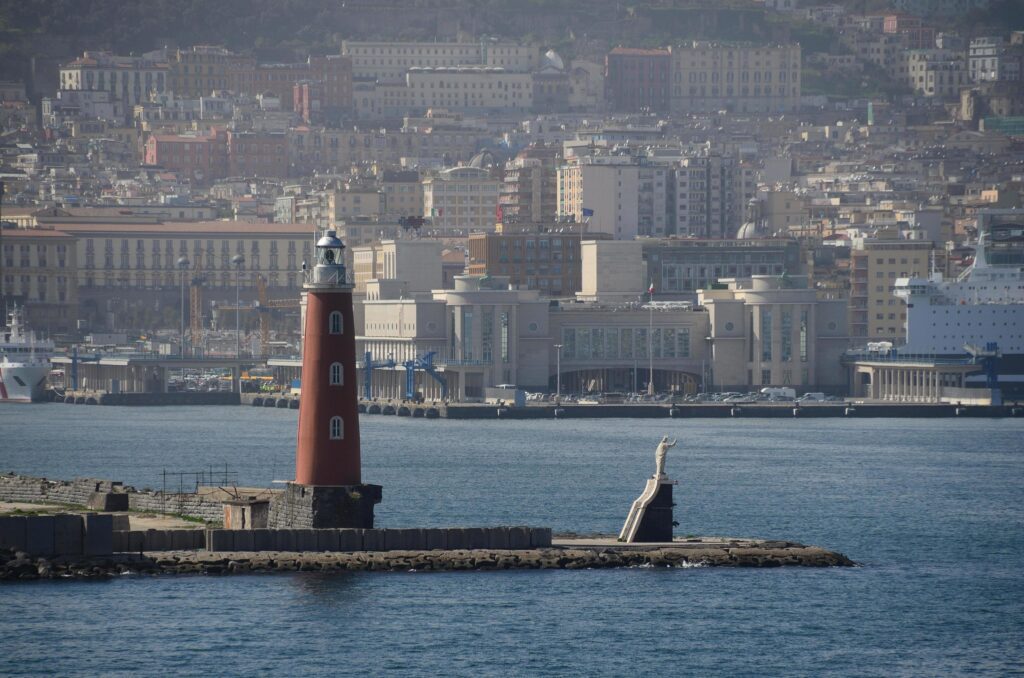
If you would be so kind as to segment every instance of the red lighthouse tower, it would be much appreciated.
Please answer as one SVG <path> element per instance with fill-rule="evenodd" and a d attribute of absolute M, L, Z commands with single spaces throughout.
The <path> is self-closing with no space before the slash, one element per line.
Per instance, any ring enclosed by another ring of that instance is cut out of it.
<path fill-rule="evenodd" d="M 357 392 L 356 356 L 352 288 L 347 278 L 343 255 L 344 245 L 333 230 L 327 230 L 317 243 L 315 265 L 305 273 L 306 309 L 304 331 L 301 402 L 298 426 L 295 481 L 289 484 L 277 504 L 272 520 L 277 526 L 302 528 L 373 527 L 373 506 L 381 500 L 381 486 L 362 484 Z"/>

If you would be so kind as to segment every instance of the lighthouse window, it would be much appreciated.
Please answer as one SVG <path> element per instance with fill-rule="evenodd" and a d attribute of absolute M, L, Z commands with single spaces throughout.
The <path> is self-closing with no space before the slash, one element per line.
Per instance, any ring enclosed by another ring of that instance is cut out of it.
<path fill-rule="evenodd" d="M 341 363 L 331 363 L 330 370 L 330 376 L 329 374 L 330 385 L 343 385 L 343 372 Z"/>
<path fill-rule="evenodd" d="M 339 440 L 343 439 L 343 419 L 339 416 L 331 417 L 330 424 L 330 440 Z"/>
<path fill-rule="evenodd" d="M 341 312 L 337 311 L 333 311 L 329 316 L 329 334 L 343 334 L 343 320 Z"/>

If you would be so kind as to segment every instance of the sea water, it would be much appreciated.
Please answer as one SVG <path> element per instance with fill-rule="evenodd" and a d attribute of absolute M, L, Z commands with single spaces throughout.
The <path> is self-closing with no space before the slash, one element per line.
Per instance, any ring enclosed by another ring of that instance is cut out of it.
<path fill-rule="evenodd" d="M 580 534 L 615 533 L 654 465 L 654 448 L 662 434 L 679 438 L 666 464 L 676 487 L 678 534 L 789 539 L 841 551 L 861 564 L 858 568 L 743 570 L 706 568 L 428 573 L 277 574 L 228 577 L 126 577 L 103 581 L 48 581 L 0 585 L 0 674 L 113 675 L 194 674 L 198 675 L 323 674 L 484 675 L 777 674 L 916 675 L 1018 672 L 1024 660 L 1024 419 L 577 420 L 472 422 L 363 416 L 363 480 L 385 486 L 377 524 L 384 527 L 532 524 Z M 225 473 L 239 485 L 264 486 L 293 474 L 296 412 L 263 408 L 120 408 L 50 405 L 0 407 L 0 470 L 60 478 L 83 476 L 116 479 L 138 487 L 177 489 L 182 473 Z"/>

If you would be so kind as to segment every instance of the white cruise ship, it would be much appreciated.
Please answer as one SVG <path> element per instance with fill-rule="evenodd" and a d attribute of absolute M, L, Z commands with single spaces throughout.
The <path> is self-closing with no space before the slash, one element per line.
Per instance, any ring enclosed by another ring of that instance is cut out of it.
<path fill-rule="evenodd" d="M 980 235 L 973 264 L 955 280 L 944 281 L 941 274 L 934 274 L 929 278 L 902 278 L 896 280 L 894 294 L 907 304 L 906 344 L 895 349 L 899 354 L 942 357 L 966 356 L 965 344 L 983 348 L 994 342 L 1003 357 L 1000 372 L 1005 375 L 1020 373 L 1024 362 L 1024 264 L 989 264 L 984 236 Z"/>
<path fill-rule="evenodd" d="M 54 350 L 54 342 L 37 339 L 34 334 L 25 329 L 22 309 L 15 307 L 8 315 L 8 324 L 0 338 L 0 402 L 29 402 L 43 399 L 46 380 L 51 368 L 49 358 Z"/>

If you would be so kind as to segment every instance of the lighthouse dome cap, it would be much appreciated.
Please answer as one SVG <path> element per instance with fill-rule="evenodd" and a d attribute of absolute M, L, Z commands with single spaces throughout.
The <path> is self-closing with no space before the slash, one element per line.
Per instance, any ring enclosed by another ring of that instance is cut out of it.
<path fill-rule="evenodd" d="M 345 246 L 341 240 L 337 236 L 335 230 L 327 230 L 317 243 L 317 248 L 344 248 Z"/>

